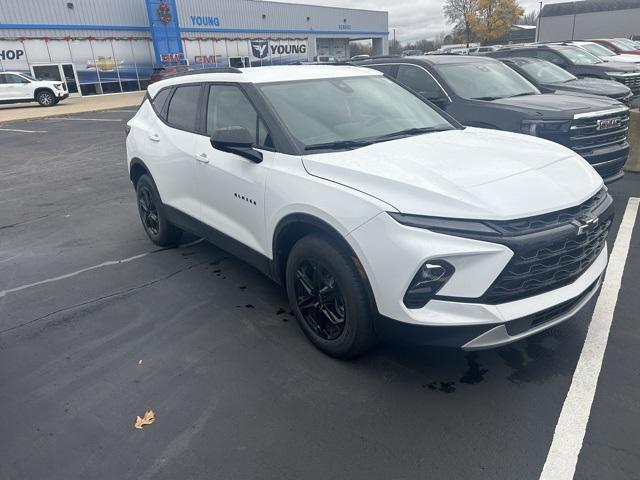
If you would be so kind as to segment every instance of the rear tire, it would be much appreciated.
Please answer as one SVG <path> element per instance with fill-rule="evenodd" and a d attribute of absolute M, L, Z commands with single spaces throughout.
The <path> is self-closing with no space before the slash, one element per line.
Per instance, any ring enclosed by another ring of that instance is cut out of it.
<path fill-rule="evenodd" d="M 138 179 L 136 186 L 136 193 L 138 209 L 139 213 L 144 229 L 151 241 L 160 246 L 173 246 L 177 245 L 182 235 L 183 231 L 170 223 L 167 219 L 166 211 L 162 203 L 155 184 L 149 175 L 145 174 Z"/>
<path fill-rule="evenodd" d="M 363 353 L 374 345 L 377 341 L 373 326 L 371 307 L 365 288 L 364 281 L 358 271 L 351 256 L 328 238 L 320 235 L 310 235 L 298 241 L 293 247 L 287 260 L 286 273 L 286 288 L 290 304 L 303 331 L 309 340 L 320 350 L 328 355 L 339 358 L 352 358 Z"/>
<path fill-rule="evenodd" d="M 47 107 L 55 105 L 57 101 L 54 95 L 51 91 L 45 90 L 41 90 L 36 96 L 36 100 L 42 107 Z"/>

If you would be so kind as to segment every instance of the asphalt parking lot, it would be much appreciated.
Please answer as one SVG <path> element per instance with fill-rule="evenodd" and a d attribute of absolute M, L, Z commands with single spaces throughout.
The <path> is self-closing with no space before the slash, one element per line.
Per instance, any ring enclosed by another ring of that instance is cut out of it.
<path fill-rule="evenodd" d="M 350 362 L 332 360 L 311 347 L 289 314 L 284 293 L 260 273 L 209 244 L 188 237 L 179 249 L 159 249 L 150 243 L 139 224 L 134 195 L 125 167 L 124 122 L 134 114 L 127 109 L 0 125 L 0 479 L 200 479 L 539 479 L 591 320 L 596 298 L 571 321 L 523 342 L 497 350 L 474 353 L 442 349 L 423 349 L 401 345 L 382 345 L 370 354 Z M 575 474 L 576 479 L 640 479 L 640 331 L 638 327 L 640 267 L 640 219 L 635 224 L 598 385 Z M 630 174 L 611 187 L 618 215 L 609 244 L 611 250 L 629 197 L 640 197 L 640 174 Z M 140 431 L 133 428 L 135 417 L 150 409 L 156 411 L 157 422 Z"/>

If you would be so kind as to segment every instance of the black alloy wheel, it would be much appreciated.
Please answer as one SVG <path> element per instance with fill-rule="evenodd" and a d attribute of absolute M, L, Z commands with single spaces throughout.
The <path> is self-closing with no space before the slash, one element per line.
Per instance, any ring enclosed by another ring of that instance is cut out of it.
<path fill-rule="evenodd" d="M 140 177 L 136 183 L 136 193 L 138 212 L 146 234 L 156 244 L 164 247 L 177 245 L 182 235 L 183 231 L 168 221 L 165 208 L 157 191 L 155 184 L 150 176 L 145 174 Z"/>
<path fill-rule="evenodd" d="M 138 205 L 144 228 L 154 237 L 158 235 L 160 228 L 158 210 L 155 203 L 153 193 L 148 185 L 143 185 L 138 192 Z"/>
<path fill-rule="evenodd" d="M 345 304 L 341 289 L 335 278 L 325 266 L 313 259 L 306 259 L 300 263 L 296 271 L 295 292 L 298 308 L 305 321 L 316 334 L 325 340 L 332 341 L 336 339 L 344 332 L 346 316 Z"/>
<path fill-rule="evenodd" d="M 304 334 L 319 350 L 331 356 L 339 358 L 352 358 L 363 353 L 374 345 L 377 339 L 373 323 L 373 309 L 367 291 L 368 281 L 356 258 L 350 250 L 338 240 L 321 234 L 314 233 L 302 238 L 295 243 L 288 255 L 285 274 L 285 283 L 290 305 Z"/>

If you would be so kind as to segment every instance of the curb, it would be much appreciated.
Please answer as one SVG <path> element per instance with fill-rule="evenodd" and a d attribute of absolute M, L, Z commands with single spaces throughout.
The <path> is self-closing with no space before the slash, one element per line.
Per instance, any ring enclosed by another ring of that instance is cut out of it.
<path fill-rule="evenodd" d="M 13 110 L 10 108 L 4 109 L 0 109 L 0 125 L 20 121 L 27 121 L 36 120 L 44 118 L 62 117 L 85 113 L 95 112 L 134 107 L 138 107 L 142 100 L 146 92 L 142 91 L 137 91 L 110 95 L 116 104 L 100 103 L 93 107 L 85 105 L 84 109 L 81 104 L 68 106 L 61 102 L 60 107 L 66 110 L 65 112 L 55 111 L 56 107 L 33 107 L 22 112 Z M 94 99 L 104 101 L 106 96 L 93 96 L 89 97 L 85 97 L 90 103 Z M 5 111 L 16 116 L 13 118 L 3 119 L 2 115 Z M 129 95 L 134 98 L 128 100 Z"/>
<path fill-rule="evenodd" d="M 630 112 L 628 141 L 630 145 L 630 152 L 627 160 L 624 166 L 624 171 L 635 172 L 640 172 L 640 109 L 632 109 Z"/>

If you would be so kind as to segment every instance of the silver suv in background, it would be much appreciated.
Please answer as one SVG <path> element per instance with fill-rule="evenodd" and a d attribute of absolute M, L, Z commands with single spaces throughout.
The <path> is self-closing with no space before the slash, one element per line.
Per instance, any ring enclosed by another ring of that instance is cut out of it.
<path fill-rule="evenodd" d="M 42 106 L 53 106 L 70 95 L 66 89 L 64 83 L 57 81 L 43 81 L 37 80 L 25 74 L 17 72 L 0 72 L 0 104 L 31 102 L 36 101 Z"/>

